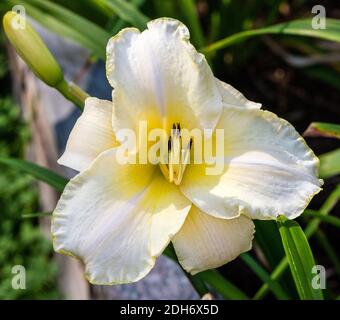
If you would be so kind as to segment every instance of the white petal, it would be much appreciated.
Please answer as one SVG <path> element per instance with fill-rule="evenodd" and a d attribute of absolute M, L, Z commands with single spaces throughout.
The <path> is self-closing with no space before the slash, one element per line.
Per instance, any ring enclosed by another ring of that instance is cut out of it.
<path fill-rule="evenodd" d="M 102 284 L 127 283 L 139 280 L 147 274 L 154 265 L 156 257 L 160 255 L 169 242 L 171 238 L 181 227 L 190 209 L 191 204 L 174 185 L 168 183 L 158 169 L 148 165 L 118 165 L 115 156 L 118 148 L 104 152 L 97 158 L 89 168 L 72 179 L 66 187 L 62 196 L 53 214 L 52 231 L 54 242 L 54 247 L 57 252 L 69 254 L 81 258 L 86 266 L 86 276 L 91 283 Z"/>
<path fill-rule="evenodd" d="M 77 121 L 70 134 L 64 153 L 58 161 L 59 164 L 64 165 L 78 171 L 81 171 L 87 168 L 96 157 L 102 152 L 118 145 L 113 132 L 111 119 L 113 106 L 112 102 L 91 97 L 86 99 L 84 111 Z"/>
<path fill-rule="evenodd" d="M 259 109 L 261 108 L 261 104 L 249 100 L 240 92 L 236 89 L 230 85 L 216 78 L 216 82 L 219 90 L 222 96 L 223 106 L 226 107 L 238 107 L 252 109 Z"/>
<path fill-rule="evenodd" d="M 255 230 L 253 222 L 249 218 L 242 216 L 232 219 L 224 219 L 216 218 L 206 214 L 193 205 L 183 226 L 172 240 L 179 261 L 185 270 L 193 274 L 209 269 L 219 267 L 234 259 L 242 253 L 251 249 L 253 236 Z"/>
<path fill-rule="evenodd" d="M 225 142 L 224 159 L 220 160 L 224 165 L 223 173 L 219 175 L 207 175 L 204 165 L 192 165 L 188 166 L 180 188 L 187 197 L 204 211 L 214 216 L 227 218 L 234 217 L 242 213 L 258 219 L 273 219 L 282 214 L 292 219 L 300 215 L 315 194 L 321 190 L 322 181 L 317 179 L 318 160 L 302 138 L 288 122 L 267 111 L 236 108 L 225 108 L 217 128 L 224 128 Z"/>
<path fill-rule="evenodd" d="M 138 120 L 147 121 L 150 127 L 165 127 L 169 129 L 176 122 L 180 122 L 182 126 L 189 129 L 199 127 L 210 129 L 214 128 L 222 111 L 222 105 L 221 96 L 217 87 L 216 82 L 204 56 L 196 51 L 189 41 L 189 33 L 187 28 L 177 20 L 166 18 L 162 18 L 148 22 L 148 29 L 140 33 L 136 28 L 128 28 L 123 30 L 116 36 L 110 39 L 107 46 L 107 76 L 109 81 L 114 88 L 113 97 L 115 106 L 113 123 L 118 128 L 130 128 L 134 129 Z"/>

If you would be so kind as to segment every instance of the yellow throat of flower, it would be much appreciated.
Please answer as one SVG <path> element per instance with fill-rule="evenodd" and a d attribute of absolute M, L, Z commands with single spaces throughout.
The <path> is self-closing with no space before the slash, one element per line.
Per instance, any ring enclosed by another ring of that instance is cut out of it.
<path fill-rule="evenodd" d="M 192 138 L 187 143 L 183 143 L 181 133 L 181 128 L 179 123 L 174 123 L 172 128 L 170 137 L 168 141 L 168 149 L 167 158 L 165 163 L 160 163 L 160 168 L 162 172 L 168 181 L 177 185 L 181 183 L 186 167 L 190 160 L 190 152 L 192 145 Z"/>

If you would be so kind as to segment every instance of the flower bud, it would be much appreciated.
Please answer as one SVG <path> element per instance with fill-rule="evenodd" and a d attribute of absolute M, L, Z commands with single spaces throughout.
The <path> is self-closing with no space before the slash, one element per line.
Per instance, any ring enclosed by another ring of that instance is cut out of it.
<path fill-rule="evenodd" d="M 19 55 L 27 64 L 34 73 L 43 81 L 50 86 L 54 87 L 63 80 L 63 74 L 60 67 L 49 50 L 44 43 L 38 34 L 28 22 L 24 20 L 24 24 L 20 23 L 20 19 L 24 19 L 20 14 L 10 11 L 3 16 L 3 24 L 4 30 L 9 40 Z"/>

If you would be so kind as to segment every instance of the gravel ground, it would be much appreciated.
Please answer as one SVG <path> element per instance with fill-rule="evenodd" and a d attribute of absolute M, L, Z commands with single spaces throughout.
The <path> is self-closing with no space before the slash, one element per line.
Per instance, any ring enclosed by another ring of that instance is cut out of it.
<path fill-rule="evenodd" d="M 137 283 L 105 287 L 101 286 L 94 286 L 93 291 L 99 299 L 127 299 L 138 300 L 142 299 L 163 300 L 167 299 L 172 300 L 181 300 L 188 299 L 186 300 L 199 299 L 199 297 L 181 270 L 178 265 L 177 265 L 167 257 L 161 256 L 157 261 L 156 265 L 148 275 Z"/>

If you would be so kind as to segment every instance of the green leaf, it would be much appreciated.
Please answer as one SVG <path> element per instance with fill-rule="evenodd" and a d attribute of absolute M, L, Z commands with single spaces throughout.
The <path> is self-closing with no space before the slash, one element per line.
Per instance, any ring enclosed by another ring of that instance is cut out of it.
<path fill-rule="evenodd" d="M 281 277 L 285 272 L 288 265 L 288 261 L 286 255 L 279 263 L 275 268 L 271 274 L 270 273 L 270 278 L 273 280 L 277 280 L 281 278 Z M 258 300 L 263 299 L 263 298 L 269 290 L 270 289 L 268 283 L 264 283 L 256 293 L 254 296 L 253 300 Z"/>
<path fill-rule="evenodd" d="M 60 192 L 62 192 L 65 186 L 69 180 L 55 173 L 50 170 L 35 164 L 31 162 L 19 159 L 11 158 L 0 158 L 0 163 L 8 166 L 14 169 L 16 169 L 28 174 L 41 181 L 45 182 L 56 189 Z"/>
<path fill-rule="evenodd" d="M 320 209 L 319 212 L 324 215 L 328 215 L 331 211 L 336 205 L 340 198 L 340 185 L 337 186 L 332 192 L 326 200 Z M 284 257 L 276 267 L 270 276 L 273 279 L 279 279 L 284 273 L 288 265 L 287 257 Z M 308 239 L 316 232 L 321 221 L 319 218 L 314 218 L 311 222 L 310 221 L 304 231 L 307 238 Z M 254 299 L 260 299 L 264 297 L 268 291 L 270 286 L 266 283 L 261 286 L 261 287 L 257 292 L 254 297 Z"/>
<path fill-rule="evenodd" d="M 11 5 L 22 4 L 24 5 L 28 15 L 48 29 L 60 35 L 68 38 L 76 42 L 82 46 L 90 50 L 93 54 L 102 59 L 105 60 L 106 56 L 105 50 L 107 42 L 110 37 L 110 34 L 90 21 L 61 6 L 48 1 L 35 0 L 25 1 L 10 0 Z"/>
<path fill-rule="evenodd" d="M 297 222 L 292 220 L 289 220 L 283 216 L 280 216 L 277 220 L 282 241 L 293 277 L 300 297 L 303 300 L 323 300 L 323 295 L 321 289 L 314 289 L 312 286 L 312 282 L 313 276 L 312 269 L 315 265 L 314 258 L 306 237 L 303 231 Z"/>
<path fill-rule="evenodd" d="M 205 283 L 209 285 L 212 289 L 221 294 L 223 298 L 230 300 L 244 300 L 249 298 L 244 293 L 229 281 L 222 276 L 219 272 L 214 269 L 209 270 L 199 273 L 195 275 L 191 275 L 184 270 L 179 263 L 175 252 L 171 243 L 164 251 L 163 254 L 178 263 L 184 273 L 192 284 L 196 290 L 201 296 L 207 292 L 205 285 Z"/>
<path fill-rule="evenodd" d="M 319 244 L 320 244 L 330 260 L 333 265 L 336 272 L 339 277 L 340 275 L 340 263 L 337 252 L 333 247 L 327 237 L 322 230 L 317 230 L 316 232 L 316 236 Z"/>
<path fill-rule="evenodd" d="M 327 216 L 336 205 L 340 198 L 340 185 L 338 185 L 332 192 L 323 204 L 319 211 L 322 215 Z M 283 275 L 285 271 L 288 266 L 288 262 L 287 257 L 284 257 L 277 266 L 271 274 L 271 279 L 279 279 Z M 319 225 L 321 221 L 319 218 L 315 218 L 311 221 L 310 221 L 304 231 L 305 234 L 308 240 L 318 229 Z M 255 295 L 257 299 L 263 298 L 268 291 L 270 287 L 266 284 L 261 286 L 261 287 Z"/>
<path fill-rule="evenodd" d="M 280 236 L 276 222 L 273 220 L 254 220 L 256 232 L 255 235 L 255 240 L 261 249 L 269 265 L 273 269 L 277 265 L 284 255 L 284 252 Z"/>
<path fill-rule="evenodd" d="M 99 26 L 74 12 L 60 5 L 54 3 L 50 1 L 42 0 L 30 0 L 29 2 L 41 10 L 51 15 L 55 18 L 76 30 L 82 34 L 86 34 L 86 37 L 96 43 L 97 45 L 105 47 L 110 36 L 108 32 Z"/>
<path fill-rule="evenodd" d="M 135 5 L 126 1 L 120 0 L 92 0 L 93 2 L 99 4 L 97 5 L 102 5 L 108 8 L 109 10 L 108 12 L 117 14 L 121 19 L 128 22 L 135 27 L 141 30 L 145 29 L 147 22 L 150 19 L 137 9 Z"/>
<path fill-rule="evenodd" d="M 303 135 L 306 137 L 320 137 L 335 138 L 340 139 L 340 125 L 336 124 L 328 123 L 316 122 L 312 122 L 309 126 Z"/>
<path fill-rule="evenodd" d="M 110 29 L 110 30 L 113 35 L 117 34 L 120 30 L 127 26 L 127 22 L 121 18 L 119 18 L 114 25 L 112 29 Z M 145 0 L 131 0 L 131 4 L 135 6 L 137 8 L 141 7 L 144 4 Z"/>
<path fill-rule="evenodd" d="M 165 255 L 176 262 L 182 270 L 200 297 L 205 296 L 203 295 L 209 292 L 209 291 L 204 282 L 199 276 L 200 275 L 192 275 L 186 272 L 178 261 L 175 251 L 172 244 L 171 242 L 165 249 L 162 254 Z"/>
<path fill-rule="evenodd" d="M 322 65 L 316 65 L 301 69 L 308 76 L 312 78 L 320 81 L 339 90 L 340 90 L 339 72 L 337 70 L 333 69 L 330 67 Z"/>
<path fill-rule="evenodd" d="M 252 30 L 248 30 L 237 33 L 227 37 L 212 44 L 202 50 L 205 53 L 209 53 L 235 44 L 245 40 L 252 37 L 268 34 L 281 34 L 312 37 L 318 38 L 326 40 L 335 41 L 340 42 L 340 20 L 327 18 L 327 29 L 313 29 L 311 25 L 311 19 L 306 19 L 296 20 L 262 28 Z"/>
<path fill-rule="evenodd" d="M 246 253 L 245 253 L 240 256 L 241 258 L 254 272 L 263 282 L 267 283 L 269 287 L 277 298 L 282 300 L 286 300 L 290 299 L 290 297 L 281 286 L 279 282 L 270 278 L 270 276 L 264 268 L 250 255 Z"/>
<path fill-rule="evenodd" d="M 314 210 L 306 209 L 304 213 L 305 214 L 308 216 L 309 216 L 320 219 L 321 221 L 332 225 L 336 227 L 340 228 L 340 219 L 334 216 L 324 214 Z"/>
<path fill-rule="evenodd" d="M 244 300 L 249 299 L 245 293 L 244 293 L 233 284 L 222 276 L 217 270 L 213 269 L 201 272 L 196 275 L 197 276 L 203 280 L 219 293 L 223 296 L 223 298 L 230 300 Z"/>
<path fill-rule="evenodd" d="M 328 215 L 338 202 L 340 198 L 340 185 L 337 185 L 337 186 L 328 197 L 324 203 L 323 204 L 319 211 L 322 215 Z M 306 228 L 305 229 L 305 233 L 308 239 L 316 232 L 321 221 L 318 217 L 309 222 Z"/>
<path fill-rule="evenodd" d="M 285 255 L 285 253 L 282 244 L 281 238 L 276 221 L 272 220 L 256 220 L 254 221 L 256 229 L 255 237 L 255 241 L 265 258 L 270 270 L 274 270 L 279 263 Z M 293 279 L 291 273 L 287 269 L 283 276 L 278 280 L 283 289 L 291 294 L 291 298 L 293 299 L 297 297 L 297 293 Z"/>
<path fill-rule="evenodd" d="M 333 151 L 323 154 L 319 156 L 320 164 L 319 173 L 321 178 L 327 178 L 340 174 L 340 149 L 338 149 Z"/>
<path fill-rule="evenodd" d="M 186 18 L 188 26 L 189 27 L 192 38 L 194 44 L 199 48 L 203 47 L 205 41 L 204 36 L 200 22 L 198 18 L 195 1 L 191 0 L 178 0 L 183 16 Z"/>

